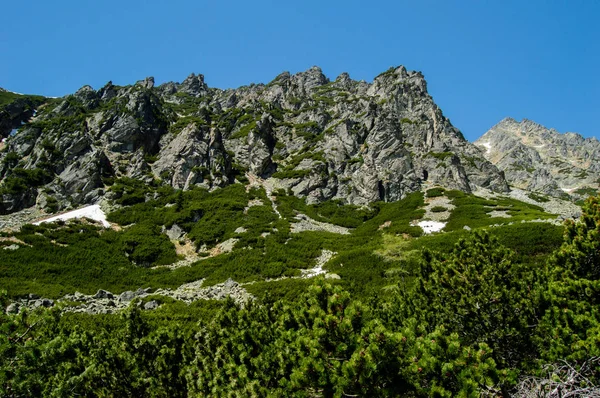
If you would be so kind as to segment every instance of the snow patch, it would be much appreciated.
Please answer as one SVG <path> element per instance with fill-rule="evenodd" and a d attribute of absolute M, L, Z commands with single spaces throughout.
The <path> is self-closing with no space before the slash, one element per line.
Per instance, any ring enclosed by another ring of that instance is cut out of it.
<path fill-rule="evenodd" d="M 13 129 L 9 134 L 10 137 L 12 137 L 16 135 L 18 131 L 18 129 Z"/>
<path fill-rule="evenodd" d="M 491 152 L 491 143 L 489 142 L 482 142 L 481 145 L 486 148 L 486 154 L 490 154 Z"/>
<path fill-rule="evenodd" d="M 104 227 L 111 227 L 106 218 L 106 214 L 101 209 L 99 205 L 91 205 L 76 210 L 65 213 L 46 219 L 34 223 L 34 225 L 38 225 L 42 223 L 58 221 L 64 221 L 72 219 L 87 218 L 100 222 L 101 222 Z"/>
<path fill-rule="evenodd" d="M 578 187 L 573 187 L 575 188 L 561 188 L 562 191 L 567 193 L 571 193 L 578 189 Z"/>
<path fill-rule="evenodd" d="M 446 225 L 446 222 L 428 221 L 420 221 L 417 225 L 422 228 L 424 233 L 428 234 L 441 231 Z"/>

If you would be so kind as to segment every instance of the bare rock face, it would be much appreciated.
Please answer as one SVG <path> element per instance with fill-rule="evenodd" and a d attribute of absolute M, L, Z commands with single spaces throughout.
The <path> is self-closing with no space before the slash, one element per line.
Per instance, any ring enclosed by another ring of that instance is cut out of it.
<path fill-rule="evenodd" d="M 511 185 L 520 189 L 539 192 L 556 197 L 571 198 L 577 200 L 585 198 L 599 188 L 600 176 L 600 142 L 595 138 L 586 139 L 576 133 L 561 133 L 525 119 L 519 122 L 511 118 L 506 118 L 493 127 L 475 142 L 484 152 L 486 158 L 504 172 L 507 180 Z"/>
<path fill-rule="evenodd" d="M 146 78 L 131 86 L 120 87 L 109 83 L 97 91 L 87 85 L 66 98 L 47 101 L 36 115 L 4 143 L 6 147 L 0 154 L 0 213 L 12 212 L 35 203 L 50 203 L 57 209 L 96 202 L 115 178 L 128 177 L 148 181 L 157 179 L 181 190 L 199 186 L 211 189 L 235 182 L 237 177 L 248 172 L 263 178 L 276 180 L 277 184 L 312 203 L 333 199 L 355 204 L 364 204 L 379 200 L 394 201 L 420 189 L 424 183 L 429 182 L 468 192 L 479 186 L 502 192 L 509 188 L 501 172 L 483 156 L 485 152 L 466 141 L 458 130 L 450 124 L 427 92 L 427 85 L 422 74 L 397 67 L 380 74 L 370 83 L 352 80 L 346 72 L 331 82 L 317 66 L 293 75 L 285 71 L 268 84 L 254 84 L 236 89 L 221 90 L 208 87 L 202 75 L 192 74 L 181 83 L 173 82 L 155 86 L 153 78 Z"/>

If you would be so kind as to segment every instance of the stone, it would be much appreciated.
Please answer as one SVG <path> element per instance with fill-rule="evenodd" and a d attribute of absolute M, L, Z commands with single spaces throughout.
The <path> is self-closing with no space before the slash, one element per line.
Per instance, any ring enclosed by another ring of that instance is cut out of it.
<path fill-rule="evenodd" d="M 7 250 L 13 251 L 16 250 L 20 248 L 20 246 L 16 244 L 11 244 L 13 245 L 6 246 L 2 249 Z"/>
<path fill-rule="evenodd" d="M 183 229 L 176 224 L 173 224 L 170 228 L 166 230 L 166 235 L 168 236 L 170 240 L 178 240 L 184 236 L 185 232 Z"/>
<path fill-rule="evenodd" d="M 153 310 L 159 307 L 158 301 L 152 300 L 147 302 L 144 305 L 144 309 L 147 310 Z"/>
<path fill-rule="evenodd" d="M 119 300 L 124 302 L 128 302 L 134 300 L 132 299 L 136 298 L 136 294 L 132 291 L 123 291 L 119 296 Z"/>
<path fill-rule="evenodd" d="M 21 305 L 20 304 L 15 302 L 10 304 L 6 307 L 6 313 L 9 314 L 17 314 L 19 311 L 21 307 Z"/>
<path fill-rule="evenodd" d="M 114 295 L 112 293 L 101 289 L 97 291 L 97 292 L 93 297 L 93 298 L 98 299 L 110 299 L 114 298 Z"/>

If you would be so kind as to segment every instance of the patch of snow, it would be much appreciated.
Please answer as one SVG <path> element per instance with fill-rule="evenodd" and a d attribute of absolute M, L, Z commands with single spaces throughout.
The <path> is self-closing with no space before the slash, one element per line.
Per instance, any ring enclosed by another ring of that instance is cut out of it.
<path fill-rule="evenodd" d="M 490 154 L 491 152 L 491 143 L 489 142 L 483 142 L 480 144 L 486 148 L 486 154 Z"/>
<path fill-rule="evenodd" d="M 16 135 L 18 131 L 18 129 L 13 129 L 9 134 L 10 137 L 12 137 Z"/>
<path fill-rule="evenodd" d="M 578 189 L 578 187 L 573 187 L 575 188 L 561 188 L 562 191 L 567 193 L 571 193 Z"/>
<path fill-rule="evenodd" d="M 101 222 L 104 227 L 111 227 L 106 218 L 106 214 L 101 209 L 99 205 L 91 205 L 76 210 L 65 213 L 43 220 L 34 223 L 34 225 L 38 225 L 42 223 L 58 221 L 60 220 L 65 221 L 71 219 L 88 218 L 96 221 Z"/>
<path fill-rule="evenodd" d="M 446 225 L 446 223 L 444 222 L 430 221 L 420 221 L 417 225 L 422 228 L 424 233 L 428 234 L 441 231 Z"/>

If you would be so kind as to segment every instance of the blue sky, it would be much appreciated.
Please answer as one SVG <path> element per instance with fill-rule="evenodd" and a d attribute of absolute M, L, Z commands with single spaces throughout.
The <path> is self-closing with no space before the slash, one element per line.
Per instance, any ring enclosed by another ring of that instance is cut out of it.
<path fill-rule="evenodd" d="M 504 117 L 527 118 L 562 132 L 573 131 L 589 136 L 600 137 L 597 119 L 600 108 L 600 0 L 461 1 L 312 1 L 246 1 L 68 0 L 19 2 L 13 0 L 3 3 L 3 21 L 0 25 L 0 86 L 16 92 L 61 96 L 75 91 L 86 83 L 98 89 L 111 79 L 116 84 L 130 84 L 147 76 L 154 76 L 157 82 L 181 81 L 192 72 L 203 73 L 209 86 L 224 88 L 269 81 L 284 70 L 294 73 L 318 64 L 332 80 L 342 72 L 349 72 L 352 78 L 369 80 L 391 66 L 404 65 L 409 69 L 422 71 L 427 79 L 429 91 L 445 114 L 472 141 Z"/>

